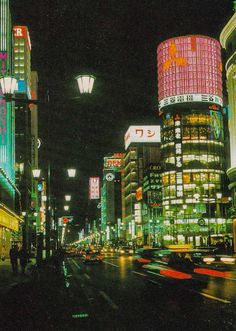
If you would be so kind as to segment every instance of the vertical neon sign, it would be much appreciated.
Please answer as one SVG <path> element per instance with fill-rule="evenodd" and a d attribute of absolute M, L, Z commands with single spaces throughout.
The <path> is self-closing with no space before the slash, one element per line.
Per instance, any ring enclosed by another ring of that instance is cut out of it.
<path fill-rule="evenodd" d="M 14 165 L 15 163 L 15 129 L 14 110 L 14 106 L 12 102 L 6 102 L 3 96 L 1 88 L 0 91 L 0 167 L 5 172 L 7 177 L 14 183 L 15 179 Z M 12 65 L 11 61 L 12 45 L 12 31 L 11 18 L 9 4 L 9 0 L 0 0 L 0 69 L 1 75 L 6 75 L 7 72 L 11 73 L 11 69 Z M 14 195 L 14 191 L 13 187 L 5 182 L 7 186 L 7 190 L 11 192 L 12 198 Z"/>

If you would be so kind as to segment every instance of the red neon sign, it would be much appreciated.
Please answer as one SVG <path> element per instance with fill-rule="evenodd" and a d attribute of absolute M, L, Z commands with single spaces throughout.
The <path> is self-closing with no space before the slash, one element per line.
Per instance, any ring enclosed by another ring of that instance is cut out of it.
<path fill-rule="evenodd" d="M 220 45 L 218 41 L 209 37 L 197 35 L 172 38 L 165 41 L 160 44 L 157 49 L 158 71 L 158 95 L 159 101 L 167 97 L 178 95 L 191 94 L 205 94 L 214 95 L 222 98 L 222 74 L 221 51 Z"/>

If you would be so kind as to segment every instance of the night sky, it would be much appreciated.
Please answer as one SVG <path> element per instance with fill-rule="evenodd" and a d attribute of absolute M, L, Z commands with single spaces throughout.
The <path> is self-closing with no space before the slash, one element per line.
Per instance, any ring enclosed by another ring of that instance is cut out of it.
<path fill-rule="evenodd" d="M 120 0 L 24 0 L 12 0 L 12 23 L 28 26 L 32 44 L 32 70 L 38 71 L 40 100 L 45 101 L 48 90 L 51 103 L 39 106 L 39 134 L 43 142 L 40 152 L 40 166 L 45 168 L 45 161 L 50 157 L 52 172 L 53 191 L 56 195 L 65 194 L 65 190 L 75 191 L 73 210 L 76 214 L 76 218 L 82 223 L 87 211 L 88 176 L 101 175 L 103 157 L 110 153 L 123 150 L 123 137 L 129 125 L 158 123 L 157 100 L 156 48 L 161 41 L 176 36 L 190 34 L 203 34 L 219 39 L 220 31 L 233 13 L 231 0 Z M 96 75 L 94 94 L 80 97 L 74 77 L 81 73 L 90 73 Z M 65 181 L 65 169 L 69 166 L 75 166 L 78 170 L 77 182 Z"/>

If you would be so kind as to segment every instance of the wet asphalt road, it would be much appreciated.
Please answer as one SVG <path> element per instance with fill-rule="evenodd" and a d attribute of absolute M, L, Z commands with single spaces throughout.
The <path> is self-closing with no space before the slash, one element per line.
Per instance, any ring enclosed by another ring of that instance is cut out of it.
<path fill-rule="evenodd" d="M 164 331 L 181 330 L 236 331 L 236 273 L 231 271 L 227 272 L 224 277 L 215 277 L 203 275 L 194 275 L 194 279 L 188 280 L 183 280 L 166 277 L 155 272 L 134 268 L 131 257 L 121 257 L 115 255 L 105 256 L 103 264 L 84 265 L 79 258 L 71 257 L 66 260 L 66 265 L 68 276 L 67 314 L 71 316 L 71 321 L 64 325 L 64 330 L 136 330 L 157 330 Z"/>

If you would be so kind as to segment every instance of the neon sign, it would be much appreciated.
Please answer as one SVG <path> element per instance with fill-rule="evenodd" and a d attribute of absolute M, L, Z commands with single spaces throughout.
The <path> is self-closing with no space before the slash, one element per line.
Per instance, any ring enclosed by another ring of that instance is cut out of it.
<path fill-rule="evenodd" d="M 8 57 L 7 52 L 0 52 L 1 69 L 1 72 L 4 77 L 5 72 L 7 71 L 6 66 L 6 62 Z"/>
<path fill-rule="evenodd" d="M 158 98 L 160 103 L 164 98 L 169 105 L 172 100 L 168 100 L 168 98 L 179 96 L 181 96 L 181 98 L 173 100 L 173 103 L 186 102 L 192 102 L 191 98 L 197 99 L 193 101 L 199 101 L 197 96 L 208 95 L 222 99 L 222 75 L 221 48 L 219 42 L 213 38 L 197 35 L 190 36 L 186 36 L 173 38 L 165 41 L 160 44 L 157 49 L 158 69 Z M 189 100 L 187 100 L 187 95 L 190 96 Z"/>

